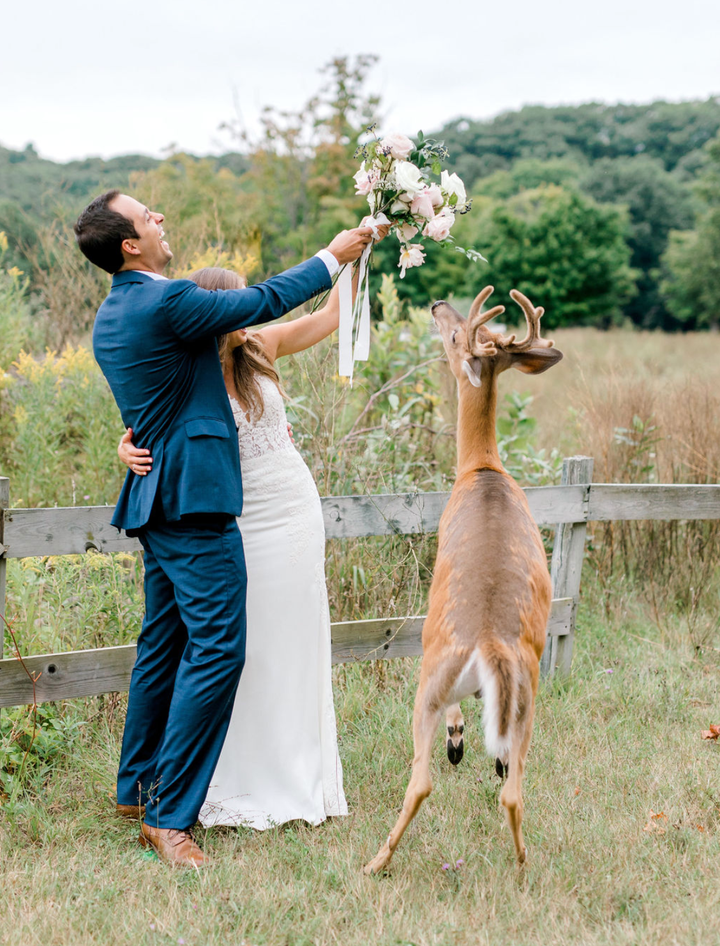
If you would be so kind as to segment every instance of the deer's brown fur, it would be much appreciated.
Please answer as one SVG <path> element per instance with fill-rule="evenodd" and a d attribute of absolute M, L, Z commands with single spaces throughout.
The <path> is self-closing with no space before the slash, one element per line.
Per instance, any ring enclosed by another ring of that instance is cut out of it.
<path fill-rule="evenodd" d="M 523 809 L 521 783 L 532 731 L 534 703 L 552 593 L 544 548 L 524 494 L 500 463 L 495 432 L 498 374 L 511 367 L 530 373 L 545 371 L 563 356 L 538 334 L 542 312 L 517 291 L 510 293 L 525 313 L 529 331 L 522 343 L 489 330 L 484 323 L 504 311 L 502 305 L 483 313 L 482 307 L 493 290 L 488 286 L 475 299 L 467 321 L 445 302 L 434 303 L 433 311 L 458 388 L 457 478 L 439 526 L 438 551 L 423 635 L 423 658 L 413 720 L 415 750 L 412 775 L 400 817 L 383 847 L 364 870 L 374 874 L 387 866 L 406 828 L 431 790 L 429 765 L 432 743 L 443 712 L 447 712 L 448 754 L 454 763 L 462 756 L 463 722 L 459 702 L 466 696 L 483 693 L 486 749 L 508 773 L 500 798 L 512 832 L 518 861 L 523 864 L 526 854 L 521 825 Z"/>

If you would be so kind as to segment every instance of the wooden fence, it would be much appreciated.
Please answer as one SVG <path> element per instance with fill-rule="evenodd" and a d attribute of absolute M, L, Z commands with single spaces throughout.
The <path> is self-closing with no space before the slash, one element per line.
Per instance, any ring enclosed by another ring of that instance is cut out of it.
<path fill-rule="evenodd" d="M 593 460 L 583 456 L 564 460 L 561 486 L 529 488 L 524 491 L 537 524 L 556 528 L 551 567 L 554 599 L 548 626 L 548 641 L 540 668 L 544 676 L 570 670 L 587 523 L 591 521 L 632 520 L 720 520 L 720 485 L 617 485 L 591 483 Z M 112 506 L 39 509 L 10 509 L 9 480 L 0 477 L 0 614 L 4 614 L 6 562 L 8 558 L 85 553 L 92 549 L 106 553 L 138 550 L 140 543 L 111 527 Z M 412 493 L 400 495 L 325 497 L 322 502 L 327 538 L 422 534 L 435 532 L 449 493 Z M 135 657 L 135 645 L 26 657 L 23 664 L 36 680 L 35 697 L 38 702 L 97 695 L 109 692 L 127 690 Z M 381 659 L 421 654 L 422 615 L 336 623 L 332 625 L 332 662 Z M 0 659 L 0 707 L 33 703 L 33 685 L 19 659 Z"/>

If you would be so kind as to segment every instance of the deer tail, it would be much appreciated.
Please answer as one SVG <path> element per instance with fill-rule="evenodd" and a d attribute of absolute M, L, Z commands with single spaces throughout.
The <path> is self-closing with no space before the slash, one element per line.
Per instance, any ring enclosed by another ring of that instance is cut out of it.
<path fill-rule="evenodd" d="M 479 671 L 483 701 L 483 725 L 486 749 L 489 755 L 507 765 L 509 759 L 511 738 L 511 724 L 516 712 L 517 698 L 516 662 L 508 648 L 498 640 L 482 647 L 479 657 Z"/>

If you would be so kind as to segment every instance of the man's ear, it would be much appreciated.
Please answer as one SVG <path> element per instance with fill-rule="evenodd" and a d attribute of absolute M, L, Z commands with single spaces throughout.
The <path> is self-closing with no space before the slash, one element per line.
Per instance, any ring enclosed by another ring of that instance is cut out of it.
<path fill-rule="evenodd" d="M 133 256 L 140 255 L 141 251 L 140 248 L 133 244 L 130 239 L 124 239 L 121 244 L 121 249 L 126 253 Z"/>
<path fill-rule="evenodd" d="M 563 353 L 555 348 L 537 348 L 522 352 L 512 353 L 512 367 L 525 373 L 536 374 L 541 373 L 558 363 L 563 357 Z"/>

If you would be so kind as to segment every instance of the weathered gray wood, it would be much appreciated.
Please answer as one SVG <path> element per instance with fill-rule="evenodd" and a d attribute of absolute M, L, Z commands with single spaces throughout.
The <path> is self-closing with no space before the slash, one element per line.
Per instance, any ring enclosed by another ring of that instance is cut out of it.
<path fill-rule="evenodd" d="M 128 689 L 136 651 L 135 644 L 23 658 L 25 666 L 35 679 L 35 694 L 37 703 L 95 695 Z M 422 651 L 421 638 L 424 616 L 333 623 L 332 628 L 332 663 L 339 663 L 419 655 Z M 11 658 L 0 661 L 0 708 L 31 703 L 34 699 L 32 683 L 19 660 Z M 548 634 L 554 636 L 569 633 L 573 599 L 554 600 L 548 626 Z"/>
<path fill-rule="evenodd" d="M 539 525 L 555 525 L 589 521 L 656 519 L 720 519 L 720 485 L 640 485 L 593 484 L 590 488 L 580 483 L 552 487 L 532 487 L 525 490 L 532 514 Z M 10 510 L 6 515 L 5 543 L 8 559 L 42 555 L 82 554 L 92 547 L 105 552 L 140 550 L 139 542 L 117 531 L 110 523 L 114 506 Z M 431 533 L 435 531 L 450 494 L 437 492 L 359 496 L 323 497 L 322 502 L 327 538 L 346 538 L 379 535 Z"/>
<path fill-rule="evenodd" d="M 416 656 L 422 653 L 421 636 L 425 615 L 421 616 L 336 623 L 332 625 L 332 663 L 342 663 L 361 660 L 386 659 L 407 656 Z M 573 599 L 569 598 L 553 600 L 547 628 L 548 635 L 554 637 L 566 635 L 571 631 Z"/>
<path fill-rule="evenodd" d="M 6 577 L 7 559 L 5 553 L 4 540 L 5 518 L 5 511 L 9 506 L 9 479 L 5 477 L 0 477 L 0 660 L 3 656 L 4 634 L 4 624 L 3 619 L 6 612 Z"/>
<path fill-rule="evenodd" d="M 22 558 L 34 556 L 82 554 L 91 549 L 106 552 L 132 551 L 142 548 L 137 539 L 129 538 L 109 523 L 115 508 L 108 506 L 93 507 L 74 507 L 14 509 L 7 513 L 6 536 L 9 558 Z"/>
<path fill-rule="evenodd" d="M 573 643 L 587 528 L 585 520 L 572 523 L 558 523 L 556 528 L 551 567 L 551 575 L 553 586 L 553 597 L 573 599 L 570 632 L 561 637 L 549 637 L 541 661 L 541 673 L 546 676 L 558 671 L 562 674 L 569 675 L 572 658 Z M 563 460 L 562 485 L 580 485 L 585 491 L 585 507 L 589 501 L 590 485 L 592 475 L 594 459 L 587 457 L 573 457 Z"/>
<path fill-rule="evenodd" d="M 436 531 L 438 523 L 449 497 L 449 493 L 419 493 L 355 496 L 323 497 L 322 503 L 326 534 L 327 538 L 344 538 L 399 534 L 416 534 Z"/>
<path fill-rule="evenodd" d="M 98 695 L 109 692 L 127 690 L 136 652 L 135 644 L 47 655 L 24 657 L 23 664 L 35 679 L 35 695 L 38 703 L 56 700 Z M 32 683 L 18 658 L 0 660 L 0 706 L 5 707 L 34 702 Z"/>
<path fill-rule="evenodd" d="M 140 549 L 139 541 L 117 531 L 110 523 L 114 506 L 19 509 L 10 510 L 5 538 L 10 558 L 51 555 L 81 554 L 91 549 L 107 552 L 133 551 Z M 448 500 L 449 493 L 409 493 L 363 496 L 323 497 L 322 503 L 327 538 L 344 538 L 380 535 L 429 533 L 437 530 L 440 517 Z M 583 493 L 581 489 L 557 487 L 536 487 L 525 490 L 533 516 L 541 524 L 575 521 L 583 516 Z"/>
<path fill-rule="evenodd" d="M 531 512 L 538 526 L 554 526 L 560 523 L 573 523 L 586 518 L 587 488 L 580 485 L 568 484 L 559 486 L 545 487 L 529 487 L 524 490 Z"/>
<path fill-rule="evenodd" d="M 720 485 L 593 484 L 590 490 L 588 506 L 588 520 L 595 521 L 632 520 L 697 520 L 720 519 Z"/>
<path fill-rule="evenodd" d="M 334 664 L 396 657 L 413 656 L 422 653 L 421 636 L 425 615 L 396 618 L 334 623 L 331 627 L 332 649 L 332 660 Z"/>

